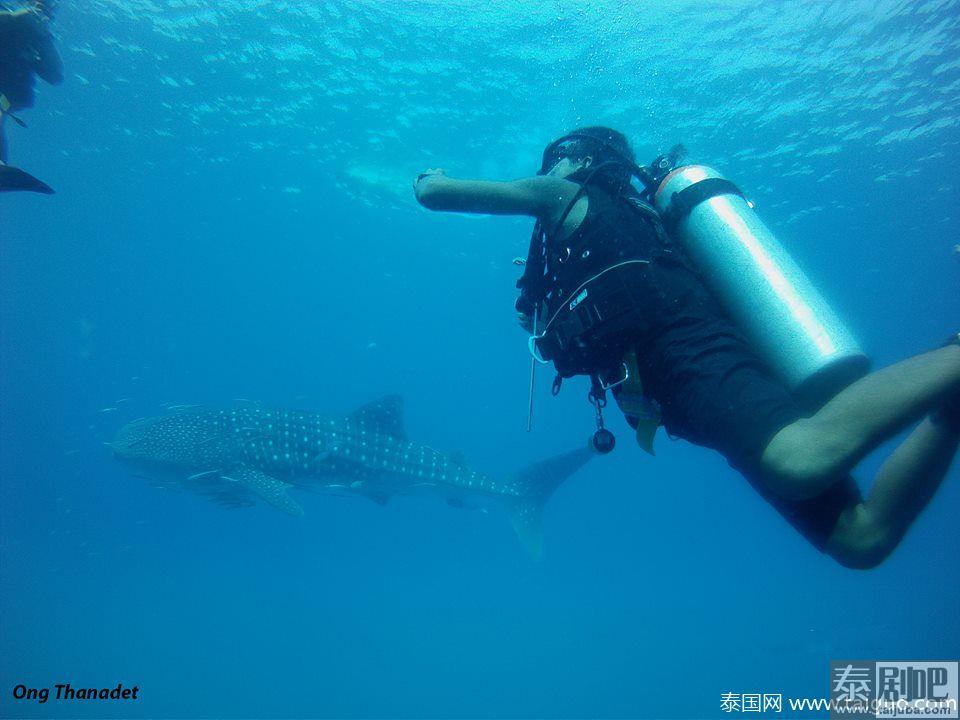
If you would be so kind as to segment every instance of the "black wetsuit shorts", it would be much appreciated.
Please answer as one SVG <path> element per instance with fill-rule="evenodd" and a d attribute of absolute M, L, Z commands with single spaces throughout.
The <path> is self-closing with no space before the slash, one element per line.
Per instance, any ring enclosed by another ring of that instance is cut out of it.
<path fill-rule="evenodd" d="M 641 320 L 634 339 L 641 378 L 646 393 L 660 403 L 663 424 L 669 434 L 721 452 L 733 467 L 742 473 L 762 496 L 816 547 L 822 551 L 842 511 L 862 498 L 852 478 L 843 479 L 818 496 L 802 501 L 789 501 L 767 490 L 761 477 L 760 458 L 769 441 L 784 427 L 805 415 L 789 392 L 747 343 L 700 278 L 681 257 L 667 253 L 635 269 L 631 283 L 643 299 Z"/>

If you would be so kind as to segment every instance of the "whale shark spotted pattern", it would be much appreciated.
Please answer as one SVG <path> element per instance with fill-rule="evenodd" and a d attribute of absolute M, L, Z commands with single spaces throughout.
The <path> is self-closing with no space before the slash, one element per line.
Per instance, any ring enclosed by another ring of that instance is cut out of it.
<path fill-rule="evenodd" d="M 492 499 L 503 503 L 520 538 L 531 555 L 540 556 L 542 508 L 555 489 L 593 455 L 586 447 L 531 466 L 501 482 L 467 467 L 460 459 L 407 440 L 402 423 L 402 400 L 395 394 L 365 406 L 346 417 L 334 418 L 308 412 L 265 408 L 247 403 L 228 409 L 194 407 L 129 423 L 120 430 L 111 446 L 117 459 L 149 479 L 186 488 L 232 508 L 251 504 L 256 497 L 290 514 L 303 515 L 302 507 L 287 492 L 292 486 L 311 486 L 342 494 L 361 496 L 384 505 L 392 496 L 423 491 L 438 495 L 457 508 Z"/>

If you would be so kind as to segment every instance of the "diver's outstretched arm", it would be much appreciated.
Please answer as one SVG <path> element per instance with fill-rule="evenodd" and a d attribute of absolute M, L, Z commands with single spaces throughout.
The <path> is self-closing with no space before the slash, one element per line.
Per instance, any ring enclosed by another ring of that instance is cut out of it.
<path fill-rule="evenodd" d="M 579 187 L 576 183 L 560 178 L 548 176 L 537 176 L 511 181 L 462 180 L 448 177 L 441 171 L 429 171 L 420 175 L 413 185 L 417 199 L 424 207 L 433 210 L 483 214 L 524 215 L 548 219 L 559 215 L 578 191 Z"/>

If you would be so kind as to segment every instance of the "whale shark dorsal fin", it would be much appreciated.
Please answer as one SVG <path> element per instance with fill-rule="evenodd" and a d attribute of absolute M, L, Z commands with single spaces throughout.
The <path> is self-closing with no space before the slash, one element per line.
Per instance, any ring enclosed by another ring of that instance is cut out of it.
<path fill-rule="evenodd" d="M 288 514 L 296 516 L 302 516 L 304 512 L 301 506 L 286 493 L 289 485 L 254 468 L 241 467 L 234 469 L 222 476 L 223 480 L 236 482 L 268 503 Z"/>
<path fill-rule="evenodd" d="M 356 410 L 349 416 L 352 421 L 367 425 L 379 433 L 392 436 L 401 439 L 407 439 L 403 426 L 403 399 L 398 395 L 387 395 Z"/>

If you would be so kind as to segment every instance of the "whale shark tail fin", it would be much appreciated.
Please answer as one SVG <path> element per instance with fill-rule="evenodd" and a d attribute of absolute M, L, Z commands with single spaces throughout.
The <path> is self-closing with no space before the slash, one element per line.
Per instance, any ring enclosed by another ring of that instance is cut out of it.
<path fill-rule="evenodd" d="M 521 496 L 509 504 L 508 513 L 512 525 L 519 539 L 532 559 L 539 560 L 542 554 L 542 520 L 544 507 L 556 489 L 597 453 L 585 447 L 547 459 L 527 467 L 514 476 L 513 480 L 522 490 Z"/>
<path fill-rule="evenodd" d="M 15 191 L 26 191 L 47 194 L 53 194 L 55 191 L 49 186 L 40 180 L 26 172 L 18 168 L 8 165 L 0 164 L 0 192 Z"/>

